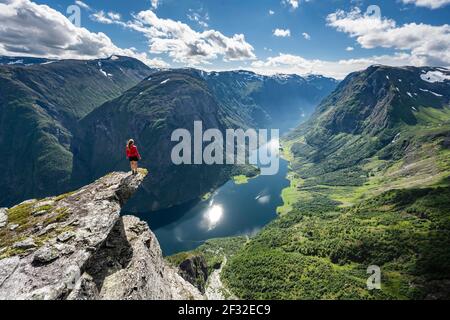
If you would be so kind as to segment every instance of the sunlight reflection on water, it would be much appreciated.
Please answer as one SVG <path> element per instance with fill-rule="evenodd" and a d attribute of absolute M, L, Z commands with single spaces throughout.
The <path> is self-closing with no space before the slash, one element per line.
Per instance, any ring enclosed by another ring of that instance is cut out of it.
<path fill-rule="evenodd" d="M 204 214 L 203 219 L 203 224 L 208 230 L 209 231 L 213 229 L 218 225 L 221 220 L 223 216 L 223 210 L 222 206 L 218 205 L 211 205 L 208 209 Z"/>

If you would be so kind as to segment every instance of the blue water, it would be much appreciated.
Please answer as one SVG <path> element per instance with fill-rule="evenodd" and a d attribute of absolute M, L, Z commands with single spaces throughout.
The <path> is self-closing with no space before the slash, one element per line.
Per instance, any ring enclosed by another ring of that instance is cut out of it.
<path fill-rule="evenodd" d="M 289 186 L 289 182 L 286 178 L 288 169 L 288 162 L 279 158 L 280 164 L 278 174 L 271 176 L 259 176 L 250 180 L 247 184 L 237 185 L 231 180 L 215 191 L 211 198 L 205 201 L 196 201 L 180 206 L 155 212 L 138 214 L 138 217 L 147 222 L 159 241 L 164 255 L 170 255 L 180 252 L 194 249 L 207 240 L 212 238 L 254 234 L 277 216 L 276 208 L 283 204 L 281 197 L 281 190 Z"/>

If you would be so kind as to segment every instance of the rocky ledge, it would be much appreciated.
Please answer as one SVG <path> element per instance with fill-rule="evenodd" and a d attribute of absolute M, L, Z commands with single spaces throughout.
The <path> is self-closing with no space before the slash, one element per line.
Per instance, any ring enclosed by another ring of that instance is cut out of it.
<path fill-rule="evenodd" d="M 202 296 L 198 290 L 180 276 L 175 269 L 167 265 L 162 256 L 158 241 L 145 222 L 130 216 L 120 217 L 121 207 L 137 189 L 145 178 L 146 170 L 141 170 L 137 175 L 114 172 L 75 192 L 41 200 L 29 200 L 9 209 L 0 209 L 0 299 L 201 299 Z"/>

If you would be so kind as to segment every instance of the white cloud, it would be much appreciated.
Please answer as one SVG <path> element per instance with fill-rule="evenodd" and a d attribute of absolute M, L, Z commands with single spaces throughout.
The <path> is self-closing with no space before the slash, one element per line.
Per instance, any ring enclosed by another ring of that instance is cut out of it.
<path fill-rule="evenodd" d="M 278 29 L 278 28 L 273 31 L 273 35 L 277 37 L 290 37 L 291 35 L 291 33 L 289 29 Z"/>
<path fill-rule="evenodd" d="M 274 15 L 275 13 L 273 10 L 269 10 L 269 15 Z"/>
<path fill-rule="evenodd" d="M 113 20 L 121 20 L 121 15 L 118 13 L 112 12 L 108 12 L 108 14 L 107 14 L 109 17 L 110 18 Z"/>
<path fill-rule="evenodd" d="M 90 18 L 95 21 L 101 23 L 107 24 L 120 23 L 121 17 L 120 13 L 110 12 L 105 13 L 103 10 L 90 14 Z"/>
<path fill-rule="evenodd" d="M 406 4 L 414 4 L 419 7 L 426 7 L 432 9 L 437 9 L 447 5 L 450 4 L 450 0 L 401 0 Z"/>
<path fill-rule="evenodd" d="M 220 57 L 225 61 L 252 60 L 256 58 L 253 47 L 245 41 L 245 36 L 242 34 L 236 34 L 231 37 L 227 37 L 220 32 L 215 30 L 206 30 L 199 33 L 186 24 L 179 21 L 159 18 L 152 10 L 147 10 L 136 13 L 131 21 L 114 20 L 100 11 L 93 15 L 92 18 L 101 23 L 109 24 L 113 23 L 141 33 L 148 39 L 150 52 L 156 54 L 167 54 L 176 62 L 184 63 L 190 65 L 206 64 Z M 202 16 L 193 14 L 198 12 L 190 10 L 190 18 L 201 24 L 200 16 L 204 19 L 209 20 L 207 13 Z M 203 27 L 208 27 L 204 23 Z"/>
<path fill-rule="evenodd" d="M 204 63 L 208 63 L 212 60 L 222 57 L 224 61 L 231 61 L 255 59 L 254 49 L 250 44 L 246 42 L 244 34 L 236 34 L 231 37 L 227 37 L 220 32 L 215 30 L 208 30 L 201 32 L 196 32 L 186 24 L 179 21 L 159 18 L 153 11 L 149 10 L 140 12 L 134 16 L 134 20 L 126 23 L 127 27 L 142 33 L 147 37 L 149 44 L 150 52 L 158 54 L 167 53 L 174 61 L 193 65 Z"/>
<path fill-rule="evenodd" d="M 329 60 L 308 59 L 295 55 L 281 53 L 277 56 L 270 57 L 265 60 L 260 60 L 254 61 L 251 65 L 251 70 L 258 73 L 265 74 L 274 74 L 279 73 L 304 75 L 313 74 L 319 74 L 339 79 L 343 78 L 352 72 L 365 69 L 370 66 L 376 64 L 381 64 L 393 66 L 402 66 L 411 64 L 411 56 L 405 53 L 393 55 L 374 56 L 367 58 L 353 59 L 333 61 Z"/>
<path fill-rule="evenodd" d="M 303 34 L 302 32 L 302 35 L 306 40 L 310 40 L 311 38 L 311 37 L 308 33 L 304 32 Z"/>
<path fill-rule="evenodd" d="M 209 19 L 209 15 L 206 11 L 206 13 L 202 12 L 205 10 L 202 8 L 201 8 L 197 10 L 191 9 L 189 9 L 189 13 L 187 15 L 188 19 L 197 23 L 202 27 L 204 28 L 208 28 L 209 27 L 208 22 L 210 18 Z"/>
<path fill-rule="evenodd" d="M 161 0 L 151 0 L 151 6 L 153 9 L 157 9 L 159 5 L 159 1 Z"/>
<path fill-rule="evenodd" d="M 450 26 L 446 24 L 439 26 L 434 26 L 426 24 L 409 23 L 402 26 L 397 26 L 394 20 L 385 18 L 366 15 L 362 14 L 360 9 L 356 8 L 349 12 L 345 12 L 340 10 L 327 16 L 328 24 L 340 31 L 346 33 L 355 38 L 362 47 L 369 49 L 378 47 L 389 48 L 404 51 L 410 51 L 413 64 L 424 65 L 450 65 Z"/>
<path fill-rule="evenodd" d="M 309 2 L 312 0 L 282 0 L 282 3 L 289 6 L 290 7 L 294 10 L 298 9 L 300 5 L 300 3 L 305 2 Z"/>
<path fill-rule="evenodd" d="M 349 47 L 346 48 L 346 51 L 354 51 L 354 47 L 349 46 Z"/>
<path fill-rule="evenodd" d="M 296 9 L 300 6 L 299 5 L 300 0 L 284 0 L 285 3 L 290 6 L 295 10 Z"/>
<path fill-rule="evenodd" d="M 10 0 L 6 3 L 0 3 L 0 55 L 12 55 L 31 56 L 64 59 L 83 59 L 104 58 L 113 55 L 124 55 L 137 58 L 150 65 L 156 63 L 161 66 L 162 60 L 149 59 L 145 53 L 138 53 L 134 48 L 124 49 L 117 47 L 105 33 L 93 33 L 84 28 L 76 27 L 61 13 L 45 5 L 39 5 L 28 0 Z"/>
<path fill-rule="evenodd" d="M 77 0 L 76 2 L 75 0 L 75 4 L 87 10 L 91 10 L 90 6 L 82 1 Z"/>

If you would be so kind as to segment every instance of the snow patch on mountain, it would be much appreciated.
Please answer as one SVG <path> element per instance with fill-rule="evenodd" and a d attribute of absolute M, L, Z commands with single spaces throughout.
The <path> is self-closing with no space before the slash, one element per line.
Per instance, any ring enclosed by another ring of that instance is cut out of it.
<path fill-rule="evenodd" d="M 434 70 L 436 71 L 430 71 L 420 76 L 422 80 L 431 83 L 442 82 L 450 80 L 450 75 L 444 73 L 438 70 Z"/>
<path fill-rule="evenodd" d="M 23 64 L 24 62 L 24 60 L 23 59 L 19 59 L 21 60 L 12 61 L 8 63 L 8 65 Z"/>
<path fill-rule="evenodd" d="M 421 91 L 430 93 L 438 97 L 443 97 L 443 95 L 439 94 L 429 90 L 420 88 Z"/>

